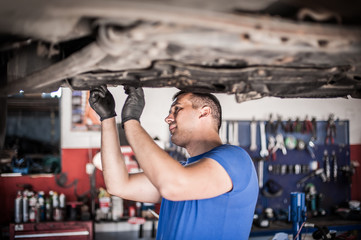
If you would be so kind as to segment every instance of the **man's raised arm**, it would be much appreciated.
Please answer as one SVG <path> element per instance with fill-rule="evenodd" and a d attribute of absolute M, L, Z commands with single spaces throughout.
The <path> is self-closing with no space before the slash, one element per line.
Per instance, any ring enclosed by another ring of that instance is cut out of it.
<path fill-rule="evenodd" d="M 123 155 L 121 152 L 115 118 L 116 115 L 115 110 L 115 103 L 112 95 L 105 86 L 100 86 L 91 90 L 90 95 L 89 102 L 91 106 L 97 113 L 100 117 L 101 121 L 101 154 L 103 174 L 108 193 L 130 200 L 146 202 L 160 202 L 160 195 L 158 191 L 143 173 L 133 174 L 128 174 Z"/>

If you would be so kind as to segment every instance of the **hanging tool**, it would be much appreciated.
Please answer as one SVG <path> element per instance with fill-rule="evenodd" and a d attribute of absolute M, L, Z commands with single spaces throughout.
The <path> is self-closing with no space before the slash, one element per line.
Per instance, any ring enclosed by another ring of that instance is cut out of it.
<path fill-rule="evenodd" d="M 270 114 L 269 119 L 266 124 L 266 131 L 269 135 L 270 134 L 274 135 L 275 133 L 275 124 L 273 122 L 273 116 L 274 115 Z"/>
<path fill-rule="evenodd" d="M 295 164 L 294 167 L 294 173 L 296 174 L 300 174 L 302 170 L 301 167 L 301 165 L 299 164 Z"/>
<path fill-rule="evenodd" d="M 250 148 L 251 151 L 256 151 L 257 149 L 257 122 L 253 119 L 250 124 L 250 139 L 251 143 Z"/>
<path fill-rule="evenodd" d="M 312 183 L 308 183 L 305 188 L 307 208 L 308 208 L 307 211 L 309 212 L 310 216 L 316 216 L 318 215 L 317 206 L 317 191 L 315 185 Z"/>
<path fill-rule="evenodd" d="M 320 176 L 323 182 L 326 182 L 326 176 L 324 172 L 324 169 L 322 168 L 320 168 L 316 170 L 311 172 L 310 174 L 304 177 L 300 180 L 297 183 L 297 187 L 298 187 L 302 186 L 305 182 L 311 178 L 315 177 L 316 176 Z"/>
<path fill-rule="evenodd" d="M 331 178 L 331 170 L 330 161 L 329 157 L 328 152 L 327 150 L 324 150 L 323 162 L 324 166 L 324 170 L 326 174 L 326 181 L 329 182 L 330 182 Z"/>
<path fill-rule="evenodd" d="M 283 155 L 286 155 L 287 154 L 287 150 L 285 146 L 284 139 L 283 135 L 281 134 L 277 134 L 276 139 L 276 144 L 272 150 L 273 154 L 274 153 L 279 149 L 282 151 Z"/>
<path fill-rule="evenodd" d="M 261 141 L 261 147 L 260 156 L 263 157 L 263 158 L 268 156 L 269 154 L 268 150 L 267 149 L 266 140 L 265 125 L 263 121 L 261 121 L 260 124 Z"/>
<path fill-rule="evenodd" d="M 227 143 L 232 144 L 234 138 L 233 134 L 234 134 L 233 128 L 233 124 L 232 122 L 228 122 L 228 129 L 227 127 L 228 131 L 228 135 L 227 133 L 228 136 Z"/>
<path fill-rule="evenodd" d="M 312 133 L 313 131 L 313 126 L 312 122 L 308 119 L 308 115 L 306 115 L 305 120 L 303 122 L 303 126 L 302 133 L 309 134 L 307 133 Z"/>
<path fill-rule="evenodd" d="M 336 135 L 336 126 L 334 118 L 334 114 L 330 114 L 328 120 L 326 127 L 326 133 L 325 144 L 328 144 L 329 142 L 330 141 L 333 145 Z"/>
<path fill-rule="evenodd" d="M 232 145 L 240 146 L 238 145 L 240 145 L 239 142 L 239 125 L 237 121 L 234 121 L 233 124 L 233 134 Z"/>
<path fill-rule="evenodd" d="M 317 139 L 317 122 L 315 117 L 314 116 L 311 120 L 312 126 L 312 139 L 315 140 Z"/>
<path fill-rule="evenodd" d="M 331 158 L 332 164 L 332 169 L 333 177 L 333 181 L 336 182 L 337 180 L 338 170 L 338 166 L 336 153 L 333 149 Z"/>
<path fill-rule="evenodd" d="M 279 114 L 277 117 L 277 121 L 275 127 L 275 133 L 278 133 L 281 128 L 283 130 L 284 129 L 284 125 L 282 121 L 282 118 Z"/>
<path fill-rule="evenodd" d="M 263 187 L 263 181 L 264 177 L 263 179 L 264 173 L 264 161 L 262 158 L 258 163 L 258 176 L 259 188 L 262 189 Z"/>
<path fill-rule="evenodd" d="M 292 120 L 289 118 L 284 127 L 284 131 L 287 133 L 292 133 L 293 131 L 293 127 Z"/>
<path fill-rule="evenodd" d="M 301 132 L 302 130 L 302 124 L 299 119 L 298 116 L 293 124 L 293 130 L 296 132 Z"/>
<path fill-rule="evenodd" d="M 313 159 L 315 159 L 316 158 L 314 152 L 315 145 L 312 138 L 311 139 L 308 143 L 307 145 L 307 149 L 312 158 Z"/>
<path fill-rule="evenodd" d="M 268 150 L 270 155 L 272 156 L 272 160 L 276 160 L 276 154 L 273 150 L 273 149 L 276 145 L 276 140 L 273 136 L 269 136 L 268 141 Z"/>

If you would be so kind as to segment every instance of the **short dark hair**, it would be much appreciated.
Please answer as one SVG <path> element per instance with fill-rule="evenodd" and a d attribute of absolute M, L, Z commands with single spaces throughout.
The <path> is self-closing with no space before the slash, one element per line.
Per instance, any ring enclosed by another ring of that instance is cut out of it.
<path fill-rule="evenodd" d="M 180 95 L 189 93 L 192 94 L 191 99 L 193 108 L 197 108 L 205 106 L 205 105 L 210 107 L 212 111 L 212 116 L 215 121 L 217 125 L 218 130 L 218 132 L 220 128 L 222 123 L 222 109 L 219 101 L 216 96 L 210 93 L 203 93 L 187 91 L 182 90 L 178 92 L 173 96 L 173 100 L 174 100 L 180 96 Z"/>

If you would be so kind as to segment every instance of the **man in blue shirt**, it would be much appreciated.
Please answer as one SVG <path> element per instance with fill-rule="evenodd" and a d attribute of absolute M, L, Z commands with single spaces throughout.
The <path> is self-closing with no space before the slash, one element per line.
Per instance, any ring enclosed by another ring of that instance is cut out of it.
<path fill-rule="evenodd" d="M 258 194 L 258 184 L 254 166 L 248 154 L 240 147 L 223 144 L 219 136 L 219 129 L 221 125 L 221 107 L 218 100 L 211 94 L 183 92 L 176 93 L 168 115 L 165 120 L 169 127 L 172 143 L 185 148 L 190 156 L 186 164 L 182 165 L 170 156 L 155 143 L 142 127 L 139 120 L 145 104 L 143 88 L 126 87 L 127 98 L 122 111 L 122 122 L 127 139 L 135 154 L 137 160 L 144 172 L 135 174 L 128 174 L 120 148 L 117 134 L 115 118 L 115 104 L 112 95 L 104 85 L 91 90 L 89 101 L 93 109 L 100 115 L 102 127 L 101 150 L 103 172 L 106 185 L 109 193 L 127 199 L 144 202 L 162 202 L 158 227 L 157 239 L 248 239 L 252 223 L 255 206 Z"/>

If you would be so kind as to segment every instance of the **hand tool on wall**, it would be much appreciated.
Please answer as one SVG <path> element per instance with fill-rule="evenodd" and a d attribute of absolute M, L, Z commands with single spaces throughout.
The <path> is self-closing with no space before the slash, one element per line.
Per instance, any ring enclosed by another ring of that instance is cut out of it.
<path fill-rule="evenodd" d="M 329 157 L 328 152 L 327 150 L 324 150 L 323 162 L 324 166 L 324 170 L 326 174 L 326 178 L 327 182 L 330 182 L 331 178 L 331 170 L 330 161 Z"/>
<path fill-rule="evenodd" d="M 312 139 L 311 137 L 311 139 L 308 143 L 307 145 L 307 149 L 312 158 L 313 159 L 315 159 L 316 158 L 314 152 L 315 145 Z"/>
<path fill-rule="evenodd" d="M 261 121 L 260 124 L 261 141 L 261 147 L 260 156 L 263 157 L 263 158 L 268 156 L 269 154 L 268 150 L 267 149 L 266 140 L 265 125 L 263 121 Z"/>
<path fill-rule="evenodd" d="M 233 126 L 232 122 L 228 122 L 228 132 L 227 137 L 228 135 L 227 143 L 232 144 L 233 138 L 234 138 L 233 133 L 234 133 L 233 130 Z"/>
<path fill-rule="evenodd" d="M 279 132 L 280 128 L 282 130 L 284 130 L 284 125 L 282 121 L 282 118 L 279 114 L 277 117 L 277 121 L 275 127 L 275 131 L 276 133 Z"/>
<path fill-rule="evenodd" d="M 294 167 L 294 173 L 296 174 L 300 174 L 302 170 L 302 169 L 300 164 L 295 164 Z"/>
<path fill-rule="evenodd" d="M 288 167 L 287 166 L 286 164 L 282 164 L 281 167 L 281 175 L 285 175 L 287 172 Z"/>
<path fill-rule="evenodd" d="M 293 127 L 292 120 L 289 118 L 284 127 L 284 131 L 287 133 L 292 133 L 293 131 Z"/>
<path fill-rule="evenodd" d="M 284 139 L 283 135 L 281 134 L 277 134 L 276 139 L 276 144 L 272 151 L 275 152 L 279 149 L 282 151 L 283 155 L 286 155 L 287 154 L 287 150 L 285 146 Z"/>
<path fill-rule="evenodd" d="M 253 119 L 250 124 L 250 142 L 251 142 L 250 146 L 250 150 L 252 151 L 256 151 L 257 149 L 257 122 Z"/>
<path fill-rule="evenodd" d="M 317 202 L 316 204 L 317 196 L 317 191 L 315 185 L 311 183 L 308 183 L 305 188 L 306 198 L 307 211 L 310 213 L 310 216 L 317 216 L 318 212 L 317 211 Z"/>
<path fill-rule="evenodd" d="M 230 144 L 239 146 L 238 131 L 238 122 L 234 121 L 230 121 L 232 122 L 228 122 L 228 141 L 226 141 Z"/>
<path fill-rule="evenodd" d="M 302 124 L 298 117 L 297 117 L 294 123 L 293 124 L 293 131 L 296 132 L 301 132 L 302 130 Z"/>
<path fill-rule="evenodd" d="M 263 188 L 264 172 L 264 161 L 262 158 L 258 163 L 258 174 L 259 188 L 261 189 Z"/>
<path fill-rule="evenodd" d="M 309 120 L 308 115 L 306 115 L 305 120 L 303 122 L 303 126 L 302 133 L 306 133 L 306 134 L 314 132 L 313 131 L 313 125 L 311 121 Z"/>
<path fill-rule="evenodd" d="M 332 164 L 332 169 L 333 181 L 335 182 L 337 181 L 338 171 L 338 166 L 336 153 L 333 149 L 331 158 Z"/>
<path fill-rule="evenodd" d="M 325 144 L 328 144 L 329 142 L 330 141 L 333 145 L 336 135 L 336 126 L 334 118 L 334 114 L 330 114 L 328 120 L 326 127 L 326 133 Z"/>
<path fill-rule="evenodd" d="M 311 120 L 312 126 L 312 139 L 315 140 L 317 139 L 317 122 L 315 117 L 314 116 Z"/>
<path fill-rule="evenodd" d="M 276 140 L 273 136 L 269 136 L 268 141 L 268 149 L 269 153 L 272 157 L 272 160 L 276 160 L 276 154 L 273 150 L 276 145 Z"/>
<path fill-rule="evenodd" d="M 275 125 L 273 121 L 273 116 L 274 115 L 270 114 L 269 119 L 266 124 L 266 132 L 269 134 L 274 135 L 276 131 L 275 130 Z"/>
<path fill-rule="evenodd" d="M 312 172 L 308 175 L 304 177 L 300 180 L 297 183 L 297 187 L 298 187 L 302 186 L 305 182 L 311 178 L 312 178 L 316 176 L 320 176 L 323 182 L 326 182 L 326 176 L 324 172 L 324 169 L 322 168 L 320 168 Z"/>
<path fill-rule="evenodd" d="M 237 146 L 241 145 L 239 143 L 239 125 L 237 121 L 234 121 L 233 124 L 233 137 L 232 144 Z"/>

